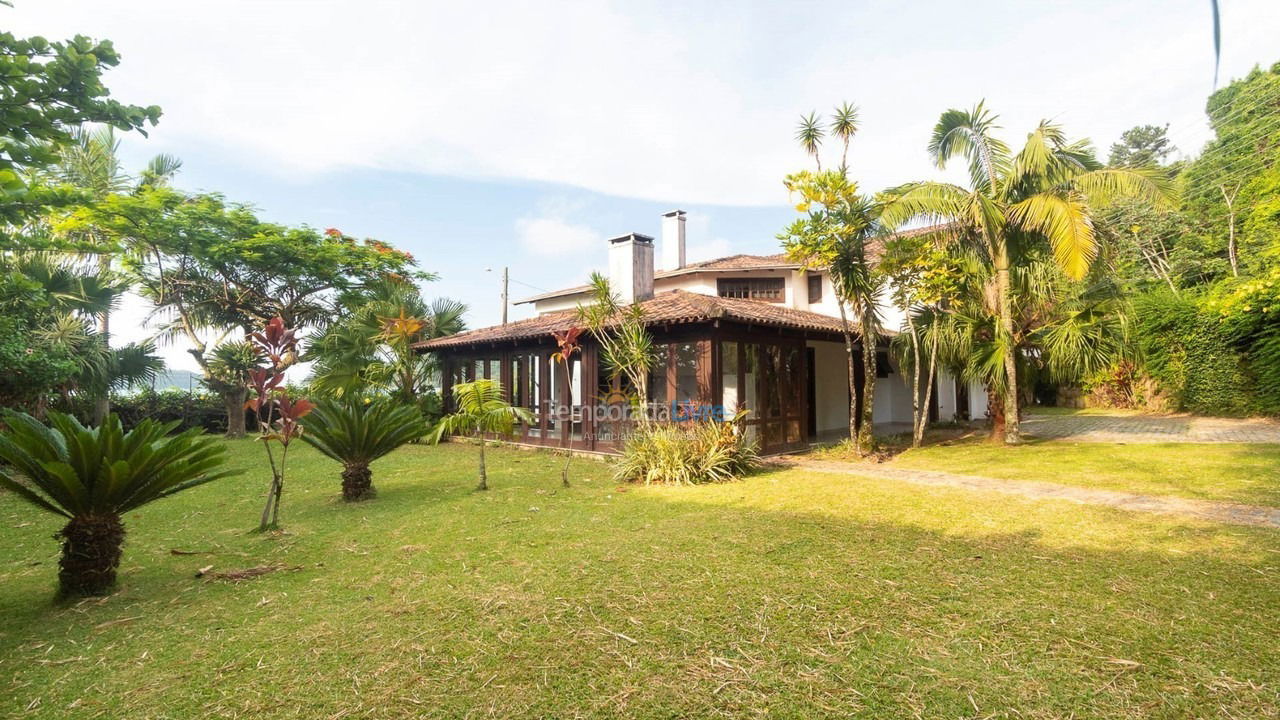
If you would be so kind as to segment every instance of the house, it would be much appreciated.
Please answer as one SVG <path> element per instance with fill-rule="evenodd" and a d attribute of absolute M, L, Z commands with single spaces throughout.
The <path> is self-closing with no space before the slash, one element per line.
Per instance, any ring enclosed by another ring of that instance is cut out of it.
<path fill-rule="evenodd" d="M 709 411 L 718 414 L 747 408 L 746 433 L 758 440 L 764 454 L 798 450 L 819 439 L 836 439 L 847 434 L 849 413 L 848 360 L 839 309 L 827 273 L 805 271 L 781 255 L 736 255 L 695 263 L 686 263 L 685 212 L 678 210 L 663 214 L 660 248 L 651 236 L 632 233 L 608 240 L 608 279 L 625 304 L 639 303 L 659 356 L 649 380 L 648 412 L 681 419 Z M 532 318 L 419 343 L 419 351 L 437 353 L 443 366 L 446 408 L 452 403 L 447 390 L 455 383 L 482 377 L 501 381 L 512 403 L 529 409 L 539 421 L 520 430 L 519 442 L 614 453 L 625 430 L 626 389 L 602 367 L 598 345 L 585 335 L 581 354 L 572 359 L 566 384 L 562 370 L 549 361 L 556 348 L 552 333 L 577 326 L 577 306 L 591 302 L 591 287 L 584 285 L 533 296 L 517 304 L 531 304 L 538 314 Z M 876 400 L 872 418 L 876 426 L 909 428 L 912 417 L 909 378 L 903 378 L 883 338 L 878 349 Z M 985 415 L 985 395 L 942 375 L 929 408 L 933 418 L 947 420 Z M 888 304 L 882 310 L 889 329 L 901 325 L 902 315 Z M 864 375 L 859 347 L 854 350 L 854 381 L 860 388 Z M 661 252 L 661 270 L 655 264 L 655 251 Z"/>

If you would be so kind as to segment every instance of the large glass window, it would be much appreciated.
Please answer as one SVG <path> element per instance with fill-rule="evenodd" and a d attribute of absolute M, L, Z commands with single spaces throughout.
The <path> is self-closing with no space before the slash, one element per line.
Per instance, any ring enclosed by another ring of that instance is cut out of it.
<path fill-rule="evenodd" d="M 808 292 L 808 303 L 813 304 L 821 302 L 822 298 L 822 275 L 812 273 L 807 276 Z"/>
<path fill-rule="evenodd" d="M 701 403 L 701 399 L 698 378 L 699 344 L 694 342 L 675 344 L 672 349 L 674 354 L 675 370 L 675 396 L 673 400 L 678 407 L 690 409 L 695 408 Z"/>
<path fill-rule="evenodd" d="M 735 342 L 722 342 L 721 347 L 721 371 L 722 393 L 721 403 L 726 414 L 729 415 L 736 412 L 741 401 L 738 383 L 739 357 L 738 359 L 739 345 Z"/>

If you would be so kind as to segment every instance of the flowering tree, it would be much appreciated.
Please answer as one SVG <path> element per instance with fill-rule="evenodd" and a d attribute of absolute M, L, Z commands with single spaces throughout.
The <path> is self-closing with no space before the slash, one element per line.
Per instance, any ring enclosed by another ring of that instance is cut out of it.
<path fill-rule="evenodd" d="M 249 371 L 252 396 L 245 405 L 260 415 L 265 411 L 265 419 L 260 425 L 260 439 L 263 443 L 272 472 L 272 478 L 259 526 L 260 531 L 279 527 L 278 519 L 284 484 L 288 450 L 292 440 L 302 434 L 303 428 L 298 421 L 314 408 L 306 398 L 290 399 L 283 385 L 285 377 L 284 370 L 296 353 L 296 331 L 286 327 L 282 318 L 276 316 L 266 324 L 263 330 L 249 334 L 249 340 L 271 365 Z M 278 457 L 272 446 L 277 442 L 281 445 Z"/>

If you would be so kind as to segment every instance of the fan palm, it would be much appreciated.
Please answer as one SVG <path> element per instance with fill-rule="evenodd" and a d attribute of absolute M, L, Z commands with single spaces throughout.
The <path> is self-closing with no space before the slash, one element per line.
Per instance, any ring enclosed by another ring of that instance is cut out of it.
<path fill-rule="evenodd" d="M 517 422 L 533 425 L 536 421 L 530 411 L 521 407 L 514 407 L 505 400 L 505 394 L 501 383 L 488 379 L 479 379 L 473 382 L 453 385 L 453 400 L 457 411 L 440 419 L 431 440 L 436 444 L 449 434 L 465 434 L 477 436 L 479 443 L 479 480 L 478 490 L 488 490 L 485 459 L 486 434 L 513 435 Z"/>
<path fill-rule="evenodd" d="M 57 537 L 63 539 L 59 578 L 63 594 L 102 594 L 115 584 L 125 530 L 120 516 L 148 503 L 237 472 L 222 469 L 227 449 L 194 429 L 170 437 L 178 422 L 162 424 L 146 419 L 126 434 L 117 415 L 111 414 L 97 428 L 87 428 L 69 415 L 51 412 L 48 426 L 25 414 L 6 410 L 2 416 L 9 429 L 0 436 L 0 485 L 38 508 L 64 517 L 68 521 Z"/>
<path fill-rule="evenodd" d="M 1136 196 L 1163 203 L 1171 196 L 1168 179 L 1159 172 L 1142 169 L 1104 168 L 1095 158 L 1087 141 L 1069 142 L 1060 127 L 1044 120 L 1030 133 L 1023 148 L 1016 154 L 994 135 L 997 117 L 980 103 L 971 110 L 950 109 L 941 115 L 927 149 L 939 169 L 958 156 L 968 162 L 969 186 L 940 182 L 915 182 L 888 191 L 882 220 L 893 228 L 917 219 L 951 224 L 951 237 L 969 239 L 985 256 L 995 278 L 997 330 L 996 347 L 1000 351 L 1006 382 L 1002 393 L 1006 443 L 1020 443 L 1018 416 L 1018 384 L 1011 269 L 1027 249 L 1046 242 L 1058 267 L 1072 281 L 1084 278 L 1099 249 L 1094 229 L 1094 206 L 1120 196 Z"/>
<path fill-rule="evenodd" d="M 364 402 L 348 397 L 335 402 L 322 402 L 310 414 L 302 439 L 325 455 L 343 464 L 342 491 L 344 501 L 357 501 L 372 498 L 374 493 L 370 463 L 405 444 L 423 437 L 428 430 L 418 409 L 384 398 Z"/>

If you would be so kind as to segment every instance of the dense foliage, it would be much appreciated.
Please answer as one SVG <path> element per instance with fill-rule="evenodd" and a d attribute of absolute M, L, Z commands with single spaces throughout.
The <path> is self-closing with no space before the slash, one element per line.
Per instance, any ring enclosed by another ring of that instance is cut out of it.
<path fill-rule="evenodd" d="M 614 468 L 614 478 L 619 481 L 649 484 L 698 484 L 738 480 L 756 467 L 758 456 L 758 445 L 746 439 L 739 422 L 691 421 L 680 423 L 653 423 L 638 428 L 626 441 L 621 457 Z"/>
<path fill-rule="evenodd" d="M 1106 230 L 1115 242 L 1109 264 L 1118 279 L 1136 293 L 1135 346 L 1142 354 L 1129 380 L 1118 366 L 1095 386 L 1095 401 L 1125 404 L 1118 385 L 1154 381 L 1157 393 L 1174 409 L 1210 414 L 1280 414 L 1280 191 L 1280 63 L 1267 70 L 1257 69 L 1213 94 L 1205 108 L 1215 136 L 1195 159 L 1161 168 L 1180 186 L 1182 202 L 1175 208 L 1158 209 L 1139 203 L 1116 203 L 1105 212 Z M 1162 127 L 1144 126 L 1126 132 L 1112 154 L 1132 162 L 1159 163 L 1170 148 Z M 1143 404 L 1152 393 L 1139 393 L 1128 404 Z"/>

